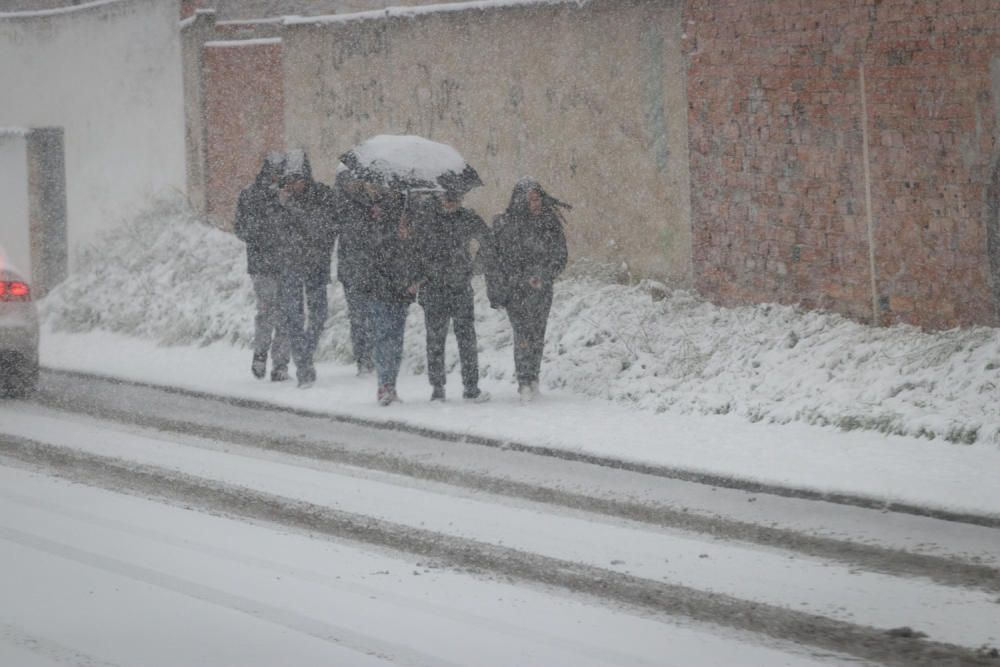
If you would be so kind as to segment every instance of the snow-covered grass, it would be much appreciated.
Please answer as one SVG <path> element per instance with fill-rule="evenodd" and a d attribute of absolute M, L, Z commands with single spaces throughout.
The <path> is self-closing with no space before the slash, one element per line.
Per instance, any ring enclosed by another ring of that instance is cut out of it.
<path fill-rule="evenodd" d="M 684 290 L 664 293 L 656 284 L 621 285 L 575 276 L 557 284 L 541 381 L 549 387 L 659 413 L 737 415 L 751 421 L 779 423 L 800 422 L 939 439 L 946 443 L 1000 444 L 1000 330 L 984 327 L 928 333 L 907 325 L 873 329 L 833 314 L 771 304 L 721 309 Z M 100 246 L 86 253 L 78 272 L 42 302 L 43 320 L 52 331 L 77 332 L 104 330 L 156 341 L 165 345 L 225 343 L 248 348 L 252 337 L 253 294 L 241 241 L 202 222 L 177 199 L 164 199 L 104 238 Z M 480 278 L 476 281 L 481 373 L 495 380 L 514 382 L 510 327 L 504 314 L 488 307 Z M 330 317 L 317 354 L 318 360 L 351 363 L 346 306 L 340 284 L 330 285 Z M 425 370 L 423 319 L 416 306 L 408 319 L 403 373 L 421 373 Z M 458 363 L 454 349 L 449 349 L 449 363 Z"/>

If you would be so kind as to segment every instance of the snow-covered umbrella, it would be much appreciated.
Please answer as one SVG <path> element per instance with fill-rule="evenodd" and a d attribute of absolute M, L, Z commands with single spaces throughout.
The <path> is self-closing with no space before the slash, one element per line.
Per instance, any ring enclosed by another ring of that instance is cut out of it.
<path fill-rule="evenodd" d="M 475 169 L 452 146 L 413 135 L 377 135 L 366 140 L 340 156 L 340 160 L 355 177 L 387 187 L 405 190 L 448 191 L 464 193 L 483 184 Z"/>

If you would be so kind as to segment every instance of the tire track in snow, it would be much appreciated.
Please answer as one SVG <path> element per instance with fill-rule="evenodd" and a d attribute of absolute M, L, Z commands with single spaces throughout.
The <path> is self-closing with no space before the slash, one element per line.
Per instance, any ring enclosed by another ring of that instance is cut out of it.
<path fill-rule="evenodd" d="M 343 445 L 304 436 L 287 437 L 143 412 L 111 406 L 91 392 L 74 389 L 69 395 L 46 391 L 40 392 L 39 401 L 44 405 L 165 432 L 221 441 L 314 460 L 358 467 L 489 493 L 703 534 L 725 539 L 752 543 L 846 564 L 877 573 L 923 577 L 940 584 L 1000 592 L 1000 571 L 990 565 L 958 561 L 950 558 L 807 534 L 788 529 L 706 515 L 615 498 L 604 498 L 516 480 L 384 452 L 365 452 Z"/>
<path fill-rule="evenodd" d="M 591 566 L 413 528 L 154 467 L 144 466 L 27 439 L 0 435 L 0 454 L 74 481 L 100 487 L 248 519 L 266 521 L 439 560 L 457 567 L 490 572 L 672 616 L 680 616 L 847 654 L 888 665 L 910 666 L 969 665 L 997 666 L 997 661 L 960 646 L 891 635 L 882 630 L 678 585 L 659 582 Z"/>

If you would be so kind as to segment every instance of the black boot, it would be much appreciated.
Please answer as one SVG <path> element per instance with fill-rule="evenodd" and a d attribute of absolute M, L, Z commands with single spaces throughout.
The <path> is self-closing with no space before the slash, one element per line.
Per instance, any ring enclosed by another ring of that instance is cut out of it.
<path fill-rule="evenodd" d="M 443 385 L 433 385 L 431 398 L 429 399 L 432 401 L 445 401 L 445 389 Z"/>
<path fill-rule="evenodd" d="M 251 369 L 253 376 L 258 379 L 264 378 L 266 371 L 267 354 L 258 354 L 254 353 Z"/>
<path fill-rule="evenodd" d="M 316 380 L 316 373 L 314 367 L 310 366 L 302 369 L 297 369 L 298 387 L 304 389 L 313 386 Z"/>

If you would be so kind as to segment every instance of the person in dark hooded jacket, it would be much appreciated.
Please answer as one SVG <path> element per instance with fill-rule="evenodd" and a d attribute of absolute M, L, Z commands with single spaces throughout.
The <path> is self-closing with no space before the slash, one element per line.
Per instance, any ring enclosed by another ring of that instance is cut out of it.
<path fill-rule="evenodd" d="M 425 315 L 428 378 L 432 387 L 431 401 L 445 400 L 445 346 L 449 325 L 452 324 L 459 350 L 464 399 L 479 402 L 489 401 L 489 394 L 479 389 L 478 355 L 474 316 L 474 295 L 471 283 L 477 259 L 489 253 L 490 231 L 483 219 L 472 210 L 461 205 L 462 194 L 454 191 L 437 192 L 422 209 L 416 224 L 420 287 L 418 298 Z"/>
<path fill-rule="evenodd" d="M 560 208 L 570 208 L 549 195 L 535 179 L 523 178 L 515 185 L 507 210 L 495 219 L 492 227 L 493 245 L 492 259 L 487 271 L 488 297 L 493 308 L 505 308 L 512 325 L 514 336 L 514 358 L 519 396 L 524 403 L 537 397 L 547 321 L 552 304 L 554 280 L 566 267 L 568 253 Z"/>
<path fill-rule="evenodd" d="M 278 219 L 279 215 L 278 191 L 284 165 L 284 153 L 272 152 L 267 154 L 255 182 L 241 192 L 237 204 L 234 227 L 235 235 L 246 243 L 247 270 L 253 282 L 256 304 L 253 358 L 251 368 L 253 375 L 259 379 L 265 377 L 268 352 L 272 357 L 271 380 L 280 381 L 287 379 L 287 368 L 290 356 L 289 338 L 278 295 L 279 276 L 280 272 Z"/>
<path fill-rule="evenodd" d="M 374 203 L 368 212 L 371 235 L 371 253 L 368 279 L 364 285 L 370 305 L 373 330 L 373 358 L 378 379 L 377 399 L 380 405 L 386 406 L 400 401 L 395 387 L 402 359 L 406 317 L 409 306 L 415 299 L 420 286 L 419 281 L 415 240 L 411 213 L 404 194 L 395 190 L 383 188 L 372 199 Z"/>
<path fill-rule="evenodd" d="M 347 304 L 353 352 L 359 376 L 367 375 L 375 371 L 372 353 L 373 337 L 368 282 L 370 278 L 373 236 L 369 214 L 372 207 L 372 202 L 365 182 L 353 176 L 350 171 L 344 170 L 337 174 L 336 183 L 338 195 L 337 276 L 343 287 Z"/>
<path fill-rule="evenodd" d="M 314 180 L 306 154 L 299 149 L 286 153 L 282 184 L 278 194 L 280 227 L 279 260 L 281 268 L 279 295 L 291 341 L 291 350 L 299 386 L 305 388 L 315 383 L 314 354 L 327 317 L 328 309 L 327 285 L 330 281 L 332 253 L 337 233 L 337 204 L 335 195 L 331 188 Z"/>

